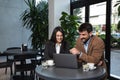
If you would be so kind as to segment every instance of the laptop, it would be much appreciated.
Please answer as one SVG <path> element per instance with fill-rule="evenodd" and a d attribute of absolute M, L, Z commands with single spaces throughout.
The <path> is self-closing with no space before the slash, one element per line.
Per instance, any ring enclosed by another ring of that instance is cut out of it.
<path fill-rule="evenodd" d="M 55 65 L 55 67 L 70 68 L 75 68 L 73 69 L 77 68 L 75 69 L 79 68 L 79 65 L 77 60 L 77 56 L 72 54 L 66 54 L 68 53 L 64 54 L 60 53 L 61 54 L 53 54 L 53 58 Z"/>

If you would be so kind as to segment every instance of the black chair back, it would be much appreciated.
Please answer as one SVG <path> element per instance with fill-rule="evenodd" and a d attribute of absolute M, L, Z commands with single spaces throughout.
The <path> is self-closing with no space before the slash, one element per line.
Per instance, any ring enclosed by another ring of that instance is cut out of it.
<path fill-rule="evenodd" d="M 0 61 L 0 68 L 8 68 L 9 67 L 11 72 L 11 76 L 13 74 L 12 69 L 12 62 L 7 62 L 6 60 L 4 61 Z M 4 54 L 0 52 L 0 57 L 5 57 L 7 60 L 7 55 Z M 7 73 L 7 71 L 4 72 Z"/>

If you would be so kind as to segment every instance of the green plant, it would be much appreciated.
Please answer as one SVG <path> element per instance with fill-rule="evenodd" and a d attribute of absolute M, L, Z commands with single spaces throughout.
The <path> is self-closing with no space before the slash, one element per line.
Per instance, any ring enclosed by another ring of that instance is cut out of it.
<path fill-rule="evenodd" d="M 120 48 L 120 39 L 118 39 L 114 38 L 111 34 L 111 42 L 110 43 L 112 48 Z M 103 35 L 98 35 L 98 37 L 100 37 L 105 43 L 105 34 L 101 34 Z"/>
<path fill-rule="evenodd" d="M 21 18 L 21 19 L 23 23 L 23 27 L 27 28 L 28 30 L 29 28 L 32 33 L 30 37 L 31 41 L 31 42 L 33 49 L 38 49 L 38 48 L 42 49 L 42 48 L 45 43 L 47 39 L 48 41 L 48 3 L 45 1 L 39 1 L 41 2 L 37 4 L 39 5 L 36 5 L 35 0 L 24 0 L 28 7 L 28 9 L 27 9 L 22 13 Z"/>
<path fill-rule="evenodd" d="M 118 6 L 118 17 L 120 17 L 120 0 L 118 0 L 114 6 L 114 7 Z M 117 29 L 120 30 L 120 19 L 118 22 Z"/>
<path fill-rule="evenodd" d="M 105 34 L 100 34 L 102 35 L 98 35 L 101 39 L 105 40 Z"/>
<path fill-rule="evenodd" d="M 73 15 L 77 16 L 80 21 L 82 19 L 80 13 L 81 15 L 81 8 L 77 8 L 73 10 Z"/>
<path fill-rule="evenodd" d="M 100 35 L 97 36 L 100 37 L 105 43 L 105 34 L 102 34 Z"/>
<path fill-rule="evenodd" d="M 71 49 L 75 44 L 77 35 L 78 35 L 77 29 L 79 25 L 78 18 L 78 17 L 73 15 L 69 15 L 65 12 L 62 12 L 62 15 L 59 20 L 60 20 L 61 24 L 61 26 L 63 29 L 65 33 L 65 39 L 69 42 Z"/>

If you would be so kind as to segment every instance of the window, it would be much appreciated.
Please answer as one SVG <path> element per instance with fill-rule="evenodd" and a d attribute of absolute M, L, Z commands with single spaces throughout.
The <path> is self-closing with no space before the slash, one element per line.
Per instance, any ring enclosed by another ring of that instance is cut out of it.
<path fill-rule="evenodd" d="M 113 41 L 111 34 L 113 33 L 117 33 L 115 32 L 116 30 L 116 25 L 118 21 L 117 19 L 118 19 L 116 15 L 117 15 L 116 9 L 113 8 L 114 3 L 116 0 L 88 0 L 78 0 L 76 1 L 74 0 L 74 2 L 71 2 L 71 14 L 75 15 L 74 14 L 75 9 L 79 9 L 80 8 L 81 10 L 82 22 L 89 22 L 93 24 L 94 26 L 94 31 L 96 35 L 97 33 L 96 34 L 97 30 L 99 33 L 97 34 L 104 34 L 105 36 L 105 44 L 106 48 L 105 46 L 106 59 L 108 60 L 107 64 L 109 77 L 107 78 L 116 80 L 120 79 L 120 68 L 118 68 L 118 67 L 120 63 L 118 59 L 120 58 L 119 50 L 111 50 L 114 49 L 110 46 L 113 45 L 117 45 L 115 44 L 117 43 L 111 44 L 112 39 Z M 119 36 L 119 34 L 114 35 L 117 36 L 115 35 Z M 118 42 L 117 44 L 120 45 Z M 112 6 L 112 10 L 111 8 Z M 119 53 L 119 57 L 118 55 Z"/>

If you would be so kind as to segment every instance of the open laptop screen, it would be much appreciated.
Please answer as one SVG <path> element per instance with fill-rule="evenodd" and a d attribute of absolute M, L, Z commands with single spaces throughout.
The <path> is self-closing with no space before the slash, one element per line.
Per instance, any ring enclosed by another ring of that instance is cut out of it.
<path fill-rule="evenodd" d="M 77 56 L 72 54 L 64 54 L 60 53 L 62 54 L 54 54 L 53 57 L 56 68 L 57 67 L 71 68 L 79 68 L 78 61 L 77 60 Z"/>

